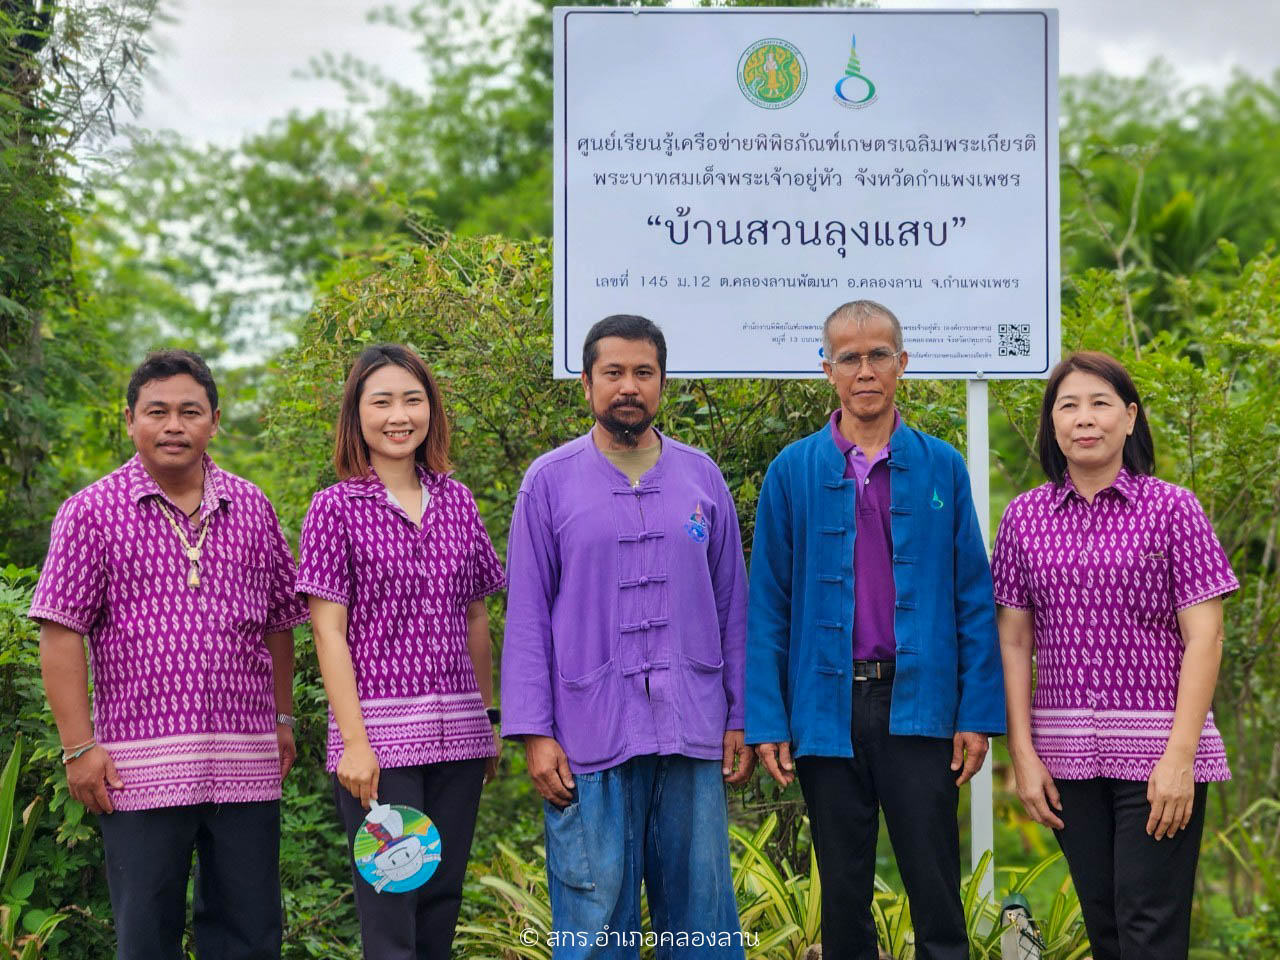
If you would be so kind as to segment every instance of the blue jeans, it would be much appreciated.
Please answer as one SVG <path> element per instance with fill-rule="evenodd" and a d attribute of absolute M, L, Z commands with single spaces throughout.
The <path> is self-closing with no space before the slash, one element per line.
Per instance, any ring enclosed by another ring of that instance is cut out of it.
<path fill-rule="evenodd" d="M 575 774 L 574 799 L 562 810 L 544 802 L 549 891 L 552 911 L 553 955 L 557 960 L 617 960 L 639 957 L 641 941 L 641 882 L 647 892 L 657 959 L 742 960 L 744 953 L 729 863 L 727 809 L 720 761 L 650 755 L 633 758 L 615 767 L 593 774 Z"/>

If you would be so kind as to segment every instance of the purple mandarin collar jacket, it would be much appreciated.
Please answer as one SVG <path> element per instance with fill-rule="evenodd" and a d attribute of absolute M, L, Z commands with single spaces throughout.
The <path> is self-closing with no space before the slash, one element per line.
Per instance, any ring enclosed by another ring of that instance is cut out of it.
<path fill-rule="evenodd" d="M 503 736 L 541 735 L 557 739 L 576 773 L 591 773 L 643 754 L 678 754 L 705 759 L 720 759 L 725 731 L 743 728 L 746 578 L 735 505 L 718 468 L 706 454 L 664 436 L 660 458 L 635 487 L 603 456 L 589 433 L 537 459 L 528 470 L 517 497 L 508 546 L 508 604 L 502 664 Z"/>

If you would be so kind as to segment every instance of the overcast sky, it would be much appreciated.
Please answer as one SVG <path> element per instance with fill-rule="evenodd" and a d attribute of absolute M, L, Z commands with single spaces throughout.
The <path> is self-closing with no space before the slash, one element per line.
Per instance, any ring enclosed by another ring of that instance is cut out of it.
<path fill-rule="evenodd" d="M 173 22 L 159 26 L 152 38 L 158 50 L 144 93 L 144 107 L 137 123 L 151 129 L 174 129 L 192 140 L 231 145 L 291 110 L 343 106 L 342 91 L 334 84 L 301 77 L 310 59 L 325 52 L 350 53 L 368 60 L 404 83 L 423 86 L 429 79 L 408 33 L 367 23 L 368 0 L 184 0 L 163 5 Z M 1228 78 L 1233 65 L 1269 77 L 1280 65 L 1280 2 L 1273 0 L 1061 0 L 1060 9 L 1060 67 L 1063 74 L 1103 70 L 1126 75 L 1138 74 L 1158 55 L 1171 62 L 1188 83 L 1218 83 Z M 883 9 L 972 8 L 973 3 L 879 0 Z M 981 6 L 988 8 L 1028 7 L 1012 0 L 986 0 Z"/>

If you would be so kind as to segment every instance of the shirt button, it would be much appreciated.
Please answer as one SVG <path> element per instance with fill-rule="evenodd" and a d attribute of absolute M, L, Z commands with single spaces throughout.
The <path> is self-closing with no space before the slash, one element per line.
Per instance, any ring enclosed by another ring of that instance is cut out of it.
<path fill-rule="evenodd" d="M 645 661 L 642 666 L 642 669 L 647 672 L 651 670 L 651 664 L 649 661 Z"/>
<path fill-rule="evenodd" d="M 645 585 L 649 582 L 647 576 L 641 576 L 637 582 L 641 586 Z"/>
<path fill-rule="evenodd" d="M 640 625 L 642 630 L 646 630 L 650 629 L 650 621 L 646 619 L 647 620 L 642 620 Z"/>

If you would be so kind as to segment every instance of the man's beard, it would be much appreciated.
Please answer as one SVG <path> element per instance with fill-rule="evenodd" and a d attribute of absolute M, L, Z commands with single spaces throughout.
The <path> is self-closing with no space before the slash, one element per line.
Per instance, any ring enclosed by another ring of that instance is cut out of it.
<path fill-rule="evenodd" d="M 634 448 L 649 429 L 654 419 L 640 404 L 618 404 L 609 408 L 602 414 L 597 415 L 597 421 L 616 441 L 624 446 Z M 633 422 L 624 421 L 613 415 L 616 409 L 637 409 L 644 415 L 640 419 Z"/>

